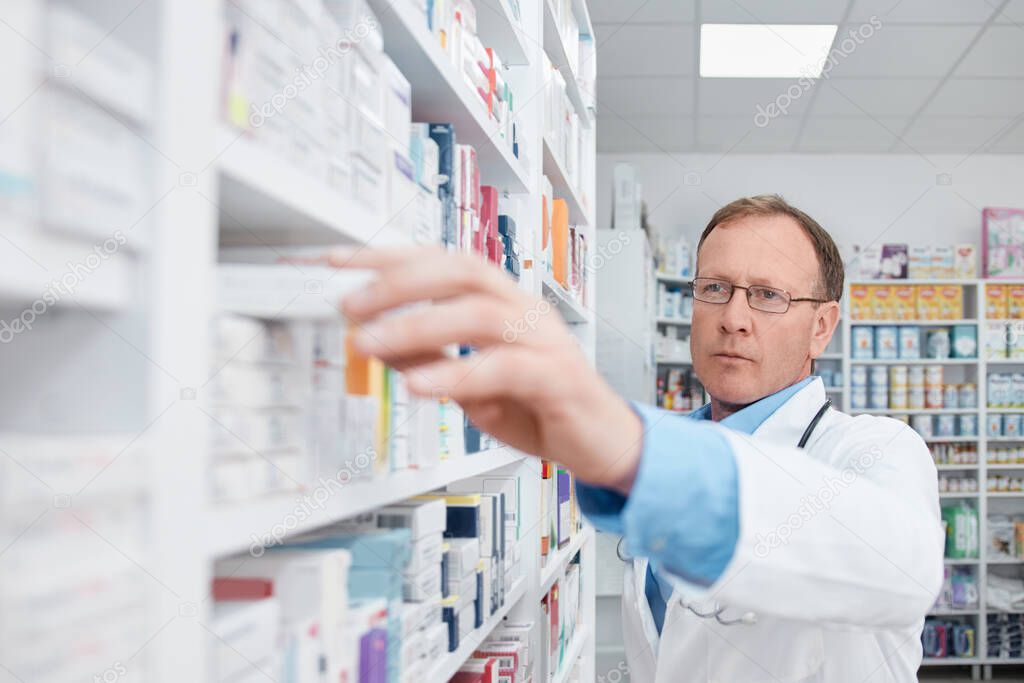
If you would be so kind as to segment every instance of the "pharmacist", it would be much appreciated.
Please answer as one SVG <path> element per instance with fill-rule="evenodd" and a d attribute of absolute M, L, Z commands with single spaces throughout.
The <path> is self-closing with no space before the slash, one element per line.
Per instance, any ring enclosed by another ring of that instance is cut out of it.
<path fill-rule="evenodd" d="M 411 389 L 422 394 L 449 393 L 478 426 L 518 449 L 563 463 L 579 476 L 579 504 L 597 529 L 623 534 L 622 553 L 629 561 L 623 603 L 623 625 L 632 680 L 644 683 L 677 681 L 862 683 L 917 680 L 923 621 L 943 582 L 943 541 L 934 464 L 922 439 L 903 423 L 884 417 L 846 415 L 828 406 L 822 380 L 811 374 L 812 362 L 826 347 L 838 324 L 844 267 L 832 238 L 811 218 L 775 195 L 739 199 L 716 212 L 698 243 L 691 345 L 695 370 L 712 401 L 689 417 L 624 402 L 595 372 L 554 310 L 524 293 L 502 273 L 473 257 L 432 250 L 338 252 L 333 265 L 375 269 L 380 278 L 343 304 L 345 313 L 364 324 L 357 346 L 404 371 Z M 446 358 L 441 348 L 452 343 L 473 344 L 480 352 L 469 358 Z"/>

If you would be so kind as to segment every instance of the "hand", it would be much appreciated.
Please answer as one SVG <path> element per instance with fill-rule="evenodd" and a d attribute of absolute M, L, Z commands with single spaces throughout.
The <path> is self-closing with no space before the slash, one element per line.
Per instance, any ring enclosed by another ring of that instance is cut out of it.
<path fill-rule="evenodd" d="M 395 250 L 338 251 L 329 256 L 330 265 L 341 268 L 374 269 L 379 277 L 364 289 L 344 298 L 342 312 L 361 326 L 354 340 L 358 351 L 375 356 L 403 373 L 411 393 L 426 396 L 442 393 L 459 403 L 476 426 L 519 450 L 559 462 L 587 482 L 628 493 L 635 477 L 641 451 L 642 421 L 589 364 L 553 305 L 523 292 L 503 271 L 470 255 L 446 252 L 434 246 Z M 478 352 L 465 358 L 446 358 L 442 349 L 453 344 L 471 344 Z"/>

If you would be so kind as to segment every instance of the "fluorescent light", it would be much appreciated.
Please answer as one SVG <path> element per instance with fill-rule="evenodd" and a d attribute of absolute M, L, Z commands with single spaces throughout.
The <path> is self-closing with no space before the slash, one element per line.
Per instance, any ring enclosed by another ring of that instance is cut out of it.
<path fill-rule="evenodd" d="M 706 24 L 701 24 L 700 76 L 704 78 L 774 78 L 819 77 L 837 31 L 837 25 Z"/>

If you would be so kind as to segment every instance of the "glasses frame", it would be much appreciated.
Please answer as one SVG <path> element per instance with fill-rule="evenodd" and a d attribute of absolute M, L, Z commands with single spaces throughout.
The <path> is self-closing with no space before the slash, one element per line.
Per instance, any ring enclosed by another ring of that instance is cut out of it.
<path fill-rule="evenodd" d="M 793 302 L 828 303 L 828 300 L 819 299 L 810 297 L 793 297 L 788 291 L 778 288 L 762 285 L 741 286 L 718 278 L 699 277 L 693 279 L 690 284 L 691 293 L 695 301 L 717 305 L 724 305 L 729 303 L 738 289 L 745 291 L 748 305 L 752 310 L 779 315 L 787 313 Z M 786 308 L 781 311 L 766 310 L 753 305 L 751 298 L 751 290 L 767 290 L 783 295 L 786 301 Z M 718 283 L 729 286 L 729 296 L 725 301 L 719 302 L 699 298 L 697 294 L 697 281 L 705 281 Z"/>

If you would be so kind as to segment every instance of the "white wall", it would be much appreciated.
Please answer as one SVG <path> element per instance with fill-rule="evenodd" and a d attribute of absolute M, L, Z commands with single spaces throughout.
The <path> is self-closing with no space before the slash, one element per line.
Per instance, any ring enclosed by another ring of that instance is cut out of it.
<path fill-rule="evenodd" d="M 612 177 L 615 162 L 628 161 L 637 167 L 651 224 L 668 235 L 682 230 L 694 242 L 716 208 L 740 196 L 777 192 L 819 221 L 845 250 L 848 245 L 893 242 L 950 244 L 968 242 L 980 244 L 981 208 L 988 206 L 1024 207 L 1024 156 L 1014 155 L 811 155 L 667 154 L 599 154 L 597 166 L 597 227 L 610 228 Z M 938 174 L 950 174 L 951 184 L 939 184 Z"/>

